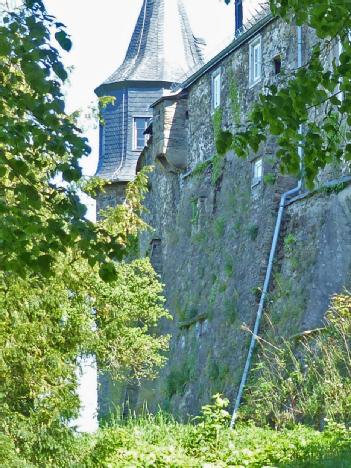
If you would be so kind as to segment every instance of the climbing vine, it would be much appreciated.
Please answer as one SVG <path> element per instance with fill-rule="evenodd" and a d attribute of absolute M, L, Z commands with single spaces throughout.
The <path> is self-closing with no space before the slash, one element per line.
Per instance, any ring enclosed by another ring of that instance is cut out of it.
<path fill-rule="evenodd" d="M 222 129 L 223 111 L 221 107 L 217 107 L 214 111 L 212 120 L 213 122 L 214 135 L 216 139 L 219 136 Z"/>
<path fill-rule="evenodd" d="M 239 98 L 238 86 L 236 81 L 232 70 L 230 70 L 228 74 L 229 86 L 229 95 L 231 103 L 232 116 L 234 124 L 237 126 L 239 126 L 241 122 L 241 110 Z"/>
<path fill-rule="evenodd" d="M 212 184 L 215 185 L 218 181 L 221 175 L 223 167 L 223 159 L 224 153 L 218 151 L 217 142 L 223 132 L 222 133 L 222 128 L 223 112 L 221 106 L 215 109 L 213 116 L 213 124 L 214 134 L 217 152 L 212 158 Z"/>

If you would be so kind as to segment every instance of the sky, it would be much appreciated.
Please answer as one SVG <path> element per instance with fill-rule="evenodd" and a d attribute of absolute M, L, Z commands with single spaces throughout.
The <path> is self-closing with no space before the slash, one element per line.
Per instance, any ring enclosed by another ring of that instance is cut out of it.
<path fill-rule="evenodd" d="M 65 91 L 66 96 L 67 112 L 81 110 L 83 117 L 84 135 L 88 137 L 93 154 L 81 162 L 85 175 L 94 175 L 98 159 L 98 132 L 90 120 L 84 116 L 89 114 L 89 108 L 95 100 L 94 89 L 106 79 L 123 61 L 143 0 L 44 0 L 48 13 L 52 14 L 61 22 L 65 24 L 73 42 L 73 48 L 69 54 L 64 54 L 63 58 L 65 65 L 73 68 L 70 78 L 70 82 Z M 209 56 L 213 56 L 215 52 L 220 50 L 232 40 L 234 28 L 234 19 L 233 6 L 226 6 L 223 0 L 183 0 L 188 13 L 190 22 L 195 36 L 204 38 L 207 43 L 207 51 Z M 97 426 L 95 414 L 97 402 L 96 387 L 96 367 L 93 362 L 86 362 L 79 391 L 83 407 L 81 416 L 76 423 L 80 431 L 94 431 Z M 88 215 L 90 219 L 95 219 L 95 206 L 92 201 L 84 200 L 88 207 Z"/>

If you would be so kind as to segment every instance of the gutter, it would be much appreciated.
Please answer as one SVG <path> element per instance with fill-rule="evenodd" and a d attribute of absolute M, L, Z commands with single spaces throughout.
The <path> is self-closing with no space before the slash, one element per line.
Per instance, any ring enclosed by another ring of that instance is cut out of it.
<path fill-rule="evenodd" d="M 239 388 L 237 395 L 231 420 L 230 428 L 233 429 L 237 418 L 245 386 L 247 382 L 248 376 L 251 366 L 252 357 L 254 352 L 262 316 L 265 304 L 265 300 L 268 293 L 276 250 L 279 238 L 282 220 L 284 212 L 288 199 L 294 195 L 298 195 L 302 187 L 302 176 L 296 187 L 284 193 L 281 197 L 270 253 L 262 292 L 257 312 L 254 328 L 251 339 L 248 353 Z M 302 67 L 302 30 L 300 25 L 297 29 L 298 41 L 298 54 L 298 68 Z M 300 160 L 300 169 L 302 175 L 303 167 L 303 148 L 300 143 L 298 148 L 298 152 Z M 302 125 L 299 126 L 299 134 L 302 135 L 303 131 Z"/>

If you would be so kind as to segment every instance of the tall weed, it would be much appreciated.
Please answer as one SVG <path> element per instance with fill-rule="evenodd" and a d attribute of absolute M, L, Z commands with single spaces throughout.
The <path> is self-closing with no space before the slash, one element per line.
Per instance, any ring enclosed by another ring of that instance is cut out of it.
<path fill-rule="evenodd" d="M 324 327 L 313 331 L 304 333 L 280 344 L 261 341 L 261 345 L 258 362 L 254 370 L 246 395 L 246 402 L 241 413 L 242 419 L 250 419 L 261 425 L 267 423 L 277 428 L 292 427 L 296 424 L 301 423 L 312 425 L 318 429 L 322 429 L 327 421 L 333 421 L 350 426 L 351 422 L 351 294 L 346 294 L 332 296 L 331 304 L 326 314 Z"/>

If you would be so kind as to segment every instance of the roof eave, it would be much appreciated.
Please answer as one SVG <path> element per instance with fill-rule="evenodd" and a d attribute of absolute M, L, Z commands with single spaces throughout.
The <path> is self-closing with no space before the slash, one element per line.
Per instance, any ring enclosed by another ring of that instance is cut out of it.
<path fill-rule="evenodd" d="M 154 102 L 150 105 L 150 108 L 154 108 L 156 106 L 160 103 L 168 100 L 173 101 L 183 99 L 187 99 L 189 93 L 183 90 L 180 90 L 180 91 L 174 94 L 166 95 L 161 97 Z"/>
<path fill-rule="evenodd" d="M 163 87 L 171 87 L 175 83 L 170 81 L 156 80 L 124 80 L 108 83 L 103 83 L 94 89 L 94 93 L 99 97 L 104 95 L 107 90 L 125 88 L 131 87 L 131 85 L 144 85 L 148 86 L 153 85 L 159 85 Z"/>
<path fill-rule="evenodd" d="M 250 39 L 258 32 L 269 23 L 277 18 L 270 13 L 269 14 L 256 23 L 252 28 L 245 32 L 232 42 L 225 48 L 182 83 L 179 88 L 184 90 L 188 88 L 204 75 L 208 71 L 216 66 L 220 62 L 229 55 L 235 50 L 239 48 L 242 44 Z"/>

